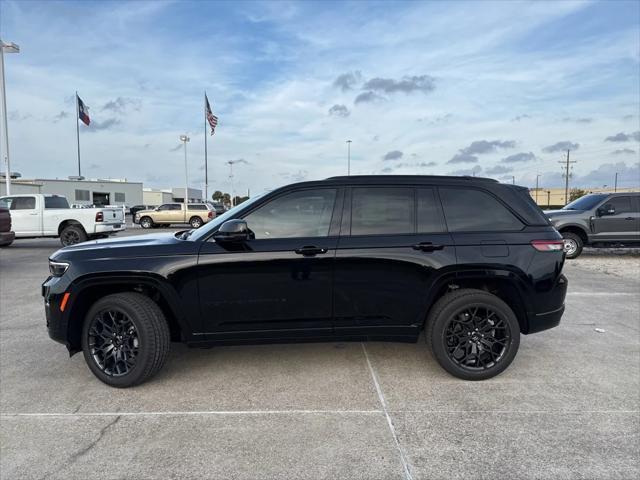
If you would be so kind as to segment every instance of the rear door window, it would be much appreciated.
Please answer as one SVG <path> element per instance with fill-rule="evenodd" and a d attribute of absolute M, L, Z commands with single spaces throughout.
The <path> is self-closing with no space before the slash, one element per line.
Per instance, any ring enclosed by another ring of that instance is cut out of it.
<path fill-rule="evenodd" d="M 609 209 L 611 208 L 615 209 L 615 215 L 619 214 L 628 213 L 632 211 L 631 196 L 621 196 L 619 197 L 614 197 L 608 200 L 605 204 L 605 209 Z"/>
<path fill-rule="evenodd" d="M 65 209 L 69 208 L 68 202 L 65 197 L 54 196 L 52 197 L 44 197 L 45 209 Z"/>
<path fill-rule="evenodd" d="M 375 235 L 410 234 L 415 233 L 415 220 L 414 215 L 415 209 L 414 188 L 380 187 L 368 187 L 366 188 L 354 188 L 352 192 L 351 217 L 351 235 Z"/>
<path fill-rule="evenodd" d="M 441 207 L 433 188 L 421 188 L 417 190 L 417 229 L 418 233 L 438 233 L 446 231 L 444 220 Z"/>
<path fill-rule="evenodd" d="M 474 232 L 497 231 L 517 231 L 522 229 L 524 225 L 509 209 L 488 193 L 479 190 L 464 188 L 438 188 L 449 232 Z"/>
<path fill-rule="evenodd" d="M 13 210 L 28 210 L 35 209 L 36 202 L 35 197 L 14 197 L 10 209 Z"/>

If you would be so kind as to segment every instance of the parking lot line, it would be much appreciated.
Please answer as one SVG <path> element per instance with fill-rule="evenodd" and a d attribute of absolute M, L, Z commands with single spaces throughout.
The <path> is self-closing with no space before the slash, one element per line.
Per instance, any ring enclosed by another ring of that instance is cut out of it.
<path fill-rule="evenodd" d="M 410 467 L 405 454 L 400 444 L 392 421 L 388 411 L 386 401 L 376 373 L 373 367 L 369 357 L 364 343 L 361 343 L 362 348 L 377 394 L 394 441 L 399 453 L 400 459 L 402 463 L 406 480 L 412 480 L 412 476 L 410 471 Z"/>
<path fill-rule="evenodd" d="M 0 418 L 7 417 L 88 417 L 117 416 L 178 416 L 217 415 L 221 416 L 230 415 L 295 415 L 334 414 L 338 415 L 343 414 L 347 415 L 351 414 L 372 415 L 385 413 L 383 410 L 246 410 L 240 411 L 162 411 L 140 412 L 99 412 L 67 413 L 45 412 L 15 413 L 4 413 L 0 414 Z"/>
<path fill-rule="evenodd" d="M 637 296 L 637 293 L 625 292 L 600 292 L 578 291 L 568 291 L 566 296 L 604 296 L 608 297 L 617 296 Z"/>

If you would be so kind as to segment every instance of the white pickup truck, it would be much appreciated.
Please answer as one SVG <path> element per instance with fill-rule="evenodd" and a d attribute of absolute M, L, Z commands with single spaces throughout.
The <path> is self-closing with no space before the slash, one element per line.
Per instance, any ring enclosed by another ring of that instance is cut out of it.
<path fill-rule="evenodd" d="M 12 227 L 16 238 L 59 237 L 62 245 L 66 246 L 85 241 L 90 238 L 97 238 L 104 237 L 126 229 L 126 225 L 123 208 L 118 207 L 71 209 L 66 198 L 62 196 L 41 194 L 20 194 L 0 197 L 0 206 L 10 209 Z"/>

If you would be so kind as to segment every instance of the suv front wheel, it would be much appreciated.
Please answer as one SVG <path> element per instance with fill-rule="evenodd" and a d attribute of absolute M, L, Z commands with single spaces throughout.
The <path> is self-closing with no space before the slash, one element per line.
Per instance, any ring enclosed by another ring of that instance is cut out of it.
<path fill-rule="evenodd" d="M 90 309 L 84 322 L 82 336 L 82 348 L 86 362 L 93 374 L 100 380 L 108 385 L 121 388 L 133 386 L 142 383 L 159 371 L 165 362 L 170 349 L 170 334 L 167 322 L 163 313 L 156 303 L 142 294 L 131 292 L 111 294 L 99 300 Z"/>
<path fill-rule="evenodd" d="M 467 289 L 459 289 L 446 294 L 435 303 L 428 316 L 426 328 L 426 340 L 439 364 L 452 375 L 465 380 L 484 380 L 497 375 L 506 369 L 514 359 L 519 347 L 520 333 L 519 324 L 514 313 L 508 305 L 498 297 L 483 290 Z"/>

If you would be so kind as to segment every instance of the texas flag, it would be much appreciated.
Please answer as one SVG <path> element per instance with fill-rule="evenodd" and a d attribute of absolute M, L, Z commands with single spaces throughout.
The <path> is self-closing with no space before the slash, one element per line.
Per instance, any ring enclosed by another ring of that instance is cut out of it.
<path fill-rule="evenodd" d="M 76 93 L 78 105 L 78 112 L 79 118 L 85 125 L 89 126 L 90 124 L 90 118 L 88 114 L 88 111 L 89 107 L 84 104 L 84 103 Z"/>

